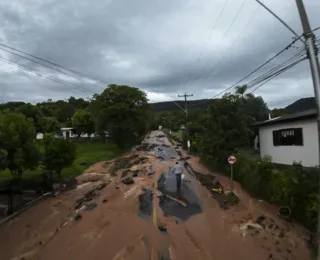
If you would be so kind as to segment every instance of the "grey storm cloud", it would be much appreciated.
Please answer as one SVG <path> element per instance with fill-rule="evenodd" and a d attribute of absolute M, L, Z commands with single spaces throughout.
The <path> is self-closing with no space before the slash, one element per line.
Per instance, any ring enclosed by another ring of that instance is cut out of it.
<path fill-rule="evenodd" d="M 226 0 L 178 0 L 174 1 L 162 0 L 111 0 L 83 1 L 67 0 L 63 1 L 53 0 L 3 0 L 0 4 L 0 43 L 19 49 L 31 54 L 91 76 L 104 83 L 126 84 L 138 87 L 147 92 L 150 101 L 160 101 L 177 99 L 177 94 L 184 92 L 194 93 L 194 100 L 213 96 L 242 78 L 290 43 L 293 35 L 253 0 L 229 0 L 217 24 L 213 29 Z M 32 102 L 49 99 L 64 99 L 70 96 L 88 97 L 103 90 L 104 85 L 83 78 L 67 76 L 11 54 L 0 50 L 1 57 L 40 72 L 43 76 L 10 65 L 0 60 L 0 101 L 17 100 Z M 255 93 L 262 96 L 271 108 L 283 106 L 299 98 L 313 95 L 313 90 L 308 61 L 304 61 L 258 89 Z M 300 35 L 302 30 L 294 1 L 265 0 L 264 3 L 286 21 Z M 294 55 L 302 45 L 298 41 L 295 45 L 265 67 L 240 84 L 247 83 Z M 320 26 L 320 2 L 316 0 L 307 0 L 305 4 L 312 28 Z M 45 77 L 53 77 L 76 87 L 62 85 Z M 315 35 L 320 36 L 320 29 Z"/>

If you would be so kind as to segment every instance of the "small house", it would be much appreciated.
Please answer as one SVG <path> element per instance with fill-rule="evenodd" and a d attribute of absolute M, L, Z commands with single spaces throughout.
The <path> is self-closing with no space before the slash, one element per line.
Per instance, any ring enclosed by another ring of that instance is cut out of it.
<path fill-rule="evenodd" d="M 64 128 L 60 128 L 63 138 L 66 139 L 76 137 L 75 133 L 74 128 L 70 127 L 66 127 Z"/>
<path fill-rule="evenodd" d="M 304 166 L 308 167 L 319 166 L 319 142 L 316 110 L 313 109 L 297 113 L 286 115 L 260 122 L 253 125 L 258 131 L 258 138 L 256 138 L 259 144 L 260 156 L 271 156 L 273 162 L 277 164 L 291 165 L 295 162 L 300 163 Z"/>

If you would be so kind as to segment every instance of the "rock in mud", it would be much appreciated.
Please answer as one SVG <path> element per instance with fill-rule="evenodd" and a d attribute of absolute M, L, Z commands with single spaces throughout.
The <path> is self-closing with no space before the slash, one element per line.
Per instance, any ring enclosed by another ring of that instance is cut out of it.
<path fill-rule="evenodd" d="M 265 216 L 259 216 L 256 221 L 257 224 L 261 225 L 262 223 L 266 218 Z"/>
<path fill-rule="evenodd" d="M 167 232 L 167 228 L 162 224 L 159 224 L 158 227 L 159 230 L 163 232 Z"/>
<path fill-rule="evenodd" d="M 92 211 L 97 205 L 96 203 L 93 203 L 86 205 L 86 209 L 84 210 L 88 211 Z"/>
<path fill-rule="evenodd" d="M 134 183 L 134 181 L 132 177 L 129 177 L 125 178 L 122 182 L 127 185 L 130 185 Z"/>
<path fill-rule="evenodd" d="M 73 219 L 77 221 L 82 219 L 82 215 L 78 213 L 73 217 L 75 218 Z"/>
<path fill-rule="evenodd" d="M 127 176 L 129 174 L 130 170 L 124 170 L 121 175 L 122 178 Z"/>

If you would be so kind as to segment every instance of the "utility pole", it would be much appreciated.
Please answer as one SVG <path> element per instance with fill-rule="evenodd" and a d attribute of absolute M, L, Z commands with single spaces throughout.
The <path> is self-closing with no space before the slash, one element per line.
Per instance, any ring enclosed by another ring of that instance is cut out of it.
<path fill-rule="evenodd" d="M 188 123 L 188 110 L 187 99 L 188 97 L 192 97 L 193 95 L 194 94 L 189 94 L 189 96 L 186 92 L 184 95 L 178 95 L 178 97 L 184 97 L 185 101 L 185 109 L 184 109 L 186 117 L 185 115 L 185 129 L 187 137 L 187 142 L 188 152 L 190 152 L 190 147 L 189 130 L 187 125 Z"/>
<path fill-rule="evenodd" d="M 296 2 L 300 17 L 303 29 L 303 35 L 306 41 L 307 53 L 310 64 L 310 68 L 311 70 L 314 89 L 316 105 L 317 113 L 318 132 L 319 162 L 320 164 L 320 69 L 318 57 L 318 51 L 314 43 L 315 36 L 311 30 L 309 22 L 305 8 L 302 0 L 296 0 Z M 320 209 L 318 215 L 317 239 L 318 247 L 318 254 L 317 259 L 320 260 Z M 320 181 L 319 183 L 319 190 L 320 188 Z M 320 200 L 319 203 L 320 205 Z"/>

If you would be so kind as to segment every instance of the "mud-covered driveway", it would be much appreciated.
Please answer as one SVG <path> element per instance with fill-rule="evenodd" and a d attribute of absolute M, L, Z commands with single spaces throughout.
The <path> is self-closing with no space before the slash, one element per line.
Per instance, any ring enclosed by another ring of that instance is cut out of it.
<path fill-rule="evenodd" d="M 207 188 L 206 188 L 186 170 L 181 190 L 176 190 L 176 179 L 170 168 L 178 161 L 183 165 L 180 159 L 184 152 L 178 147 L 170 143 L 161 131 L 154 131 L 145 139 L 143 143 L 125 156 L 125 160 L 100 163 L 89 169 L 83 175 L 78 177 L 78 187 L 74 190 L 62 192 L 57 196 L 46 199 L 0 227 L 0 259 L 98 259 L 126 259 L 130 260 L 169 259 L 215 259 L 227 260 L 240 259 L 252 260 L 275 259 L 309 259 L 309 254 L 305 244 L 301 230 L 280 220 L 264 207 L 247 197 L 238 205 L 226 210 L 222 209 Z M 205 174 L 209 171 L 199 163 L 196 157 L 191 157 L 189 163 L 193 168 Z M 256 225 L 255 220 L 261 215 L 265 216 L 263 225 Z M 113 168 L 117 170 L 115 176 L 109 175 Z M 240 199 L 244 197 L 239 188 Z M 123 168 L 115 168 L 119 164 Z"/>

